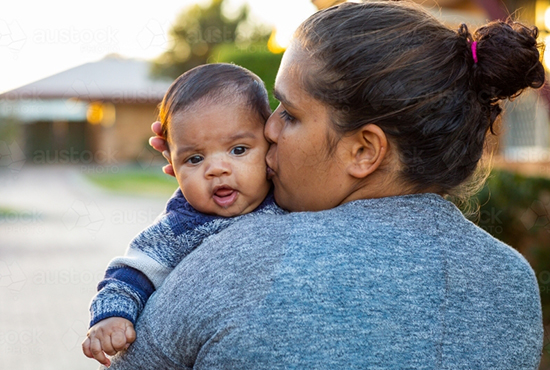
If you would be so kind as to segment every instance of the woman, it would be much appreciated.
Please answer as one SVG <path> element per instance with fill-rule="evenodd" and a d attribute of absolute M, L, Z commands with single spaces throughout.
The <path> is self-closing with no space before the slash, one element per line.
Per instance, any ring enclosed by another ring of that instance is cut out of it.
<path fill-rule="evenodd" d="M 363 4 L 347 3 L 316 13 L 300 26 L 282 61 L 274 89 L 280 105 L 266 123 L 265 134 L 271 144 L 266 160 L 278 205 L 292 211 L 320 211 L 245 218 L 209 239 L 180 263 L 148 304 L 137 325 L 138 338 L 125 353 L 112 359 L 112 369 L 285 368 L 537 369 L 540 358 L 543 331 L 539 293 L 534 273 L 522 256 L 471 223 L 442 195 L 453 194 L 474 178 L 486 137 L 500 112 L 498 101 L 518 94 L 523 88 L 543 86 L 544 78 L 535 31 L 516 23 L 491 23 L 471 35 L 465 25 L 453 32 L 416 6 L 398 2 L 371 2 Z M 164 149 L 163 141 L 153 140 L 157 149 Z"/>

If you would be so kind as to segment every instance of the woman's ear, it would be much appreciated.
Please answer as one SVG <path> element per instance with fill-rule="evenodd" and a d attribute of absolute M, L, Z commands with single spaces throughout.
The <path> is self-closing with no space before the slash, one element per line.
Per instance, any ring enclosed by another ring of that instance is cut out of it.
<path fill-rule="evenodd" d="M 369 124 L 364 126 L 357 132 L 349 138 L 351 141 L 351 160 L 347 167 L 348 174 L 356 178 L 361 179 L 366 177 L 378 169 L 386 156 L 388 151 L 388 143 L 386 135 L 380 127 L 374 124 Z"/>

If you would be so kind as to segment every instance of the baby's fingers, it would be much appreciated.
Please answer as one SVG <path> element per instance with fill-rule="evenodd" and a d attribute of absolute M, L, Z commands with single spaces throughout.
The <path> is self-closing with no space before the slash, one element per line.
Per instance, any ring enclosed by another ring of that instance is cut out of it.
<path fill-rule="evenodd" d="M 155 121 L 151 126 L 152 131 L 157 135 L 160 136 L 162 135 L 162 127 L 161 122 L 157 121 Z"/>
<path fill-rule="evenodd" d="M 101 346 L 101 342 L 96 338 L 95 338 L 91 340 L 91 351 L 93 356 L 97 361 L 106 366 L 109 367 L 111 363 L 109 359 L 108 359 L 103 351 Z"/>
<path fill-rule="evenodd" d="M 110 355 L 113 355 L 120 351 L 125 349 L 126 348 L 127 340 L 125 333 L 122 331 L 115 331 L 111 336 L 111 340 L 112 348 L 114 349 L 114 353 L 112 353 L 106 352 Z"/>
<path fill-rule="evenodd" d="M 163 167 L 163 172 L 168 175 L 173 176 L 175 176 L 175 173 L 171 164 L 168 164 Z"/>
<path fill-rule="evenodd" d="M 91 351 L 91 342 L 90 338 L 87 337 L 83 342 L 82 344 L 82 348 L 84 355 L 90 358 L 93 358 L 93 355 Z"/>
<path fill-rule="evenodd" d="M 157 136 L 153 137 L 149 137 L 149 145 L 155 149 L 156 150 L 162 153 L 163 151 L 168 149 L 167 145 L 166 140 L 161 137 Z"/>
<path fill-rule="evenodd" d="M 130 344 L 134 342 L 136 338 L 136 333 L 133 327 L 131 326 L 127 326 L 126 329 L 126 340 L 128 344 Z"/>

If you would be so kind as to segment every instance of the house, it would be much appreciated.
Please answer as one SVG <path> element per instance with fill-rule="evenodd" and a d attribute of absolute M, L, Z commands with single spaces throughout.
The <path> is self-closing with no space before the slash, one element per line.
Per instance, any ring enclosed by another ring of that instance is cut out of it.
<path fill-rule="evenodd" d="M 147 61 L 123 58 L 116 55 L 110 55 L 101 60 L 76 67 L 4 93 L 0 95 L 0 120 L 16 122 L 20 127 L 20 143 L 24 143 L 22 148 L 27 160 L 35 164 L 59 163 L 82 164 L 103 164 L 107 165 L 137 159 L 148 147 L 147 140 L 151 135 L 150 124 L 156 120 L 157 107 L 172 81 L 154 80 L 149 75 L 149 66 Z"/>
<path fill-rule="evenodd" d="M 147 141 L 150 135 L 150 123 L 156 120 L 157 107 L 171 81 L 152 79 L 149 75 L 148 62 L 111 55 L 99 61 L 82 65 L 0 95 L 0 122 L 15 122 L 20 129 L 19 141 L 26 158 L 36 164 L 49 163 L 102 164 L 138 160 L 145 155 L 149 161 L 153 152 L 148 146 Z M 494 161 L 496 165 L 533 175 L 550 176 L 550 89 L 546 87 L 536 92 L 531 91 L 524 94 L 514 102 L 506 103 L 499 136 L 490 140 L 497 153 Z M 450 27 L 457 29 L 462 22 L 468 24 L 471 31 L 490 20 L 507 18 L 510 13 L 514 13 L 514 18 L 539 27 L 541 41 L 550 39 L 550 2 L 521 0 L 517 2 L 494 0 L 416 0 Z M 320 9 L 342 2 L 342 0 L 311 0 Z M 11 143 L 2 143 L 0 138 L 0 159 Z"/>

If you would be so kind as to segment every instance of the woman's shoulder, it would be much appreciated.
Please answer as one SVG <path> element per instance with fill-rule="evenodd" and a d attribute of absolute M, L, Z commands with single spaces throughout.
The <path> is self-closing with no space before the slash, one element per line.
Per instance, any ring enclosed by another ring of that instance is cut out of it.
<path fill-rule="evenodd" d="M 327 235 L 335 235 L 336 239 L 347 236 L 348 240 L 357 239 L 360 243 L 368 245 L 376 244 L 393 248 L 401 245 L 405 248 L 416 248 L 420 251 L 425 250 L 427 254 L 435 248 L 448 253 L 446 257 L 456 259 L 457 263 L 469 263 L 486 270 L 488 266 L 506 265 L 509 270 L 523 271 L 522 276 L 526 272 L 533 276 L 533 271 L 526 259 L 515 249 L 494 237 L 485 230 L 467 219 L 453 203 L 439 195 L 431 193 L 418 194 L 353 201 L 332 209 L 320 212 L 301 212 L 293 213 L 280 220 L 290 225 L 297 232 L 303 231 L 308 234 L 315 230 L 323 229 L 331 231 Z"/>
<path fill-rule="evenodd" d="M 419 253 L 433 253 L 436 248 L 442 253 L 447 250 L 449 258 L 463 259 L 473 264 L 495 264 L 504 262 L 511 267 L 515 266 L 519 269 L 532 271 L 529 264 L 521 254 L 467 219 L 453 203 L 434 193 L 419 194 L 352 201 L 331 209 L 317 212 L 297 212 L 282 214 L 258 214 L 244 218 L 230 227 L 226 233 L 231 234 L 236 228 L 240 233 L 249 231 L 260 237 L 260 230 L 271 230 L 265 233 L 269 238 L 284 238 L 287 243 L 294 239 L 300 244 L 317 242 L 322 239 L 328 244 L 345 242 L 362 248 L 372 247 L 414 249 Z"/>

